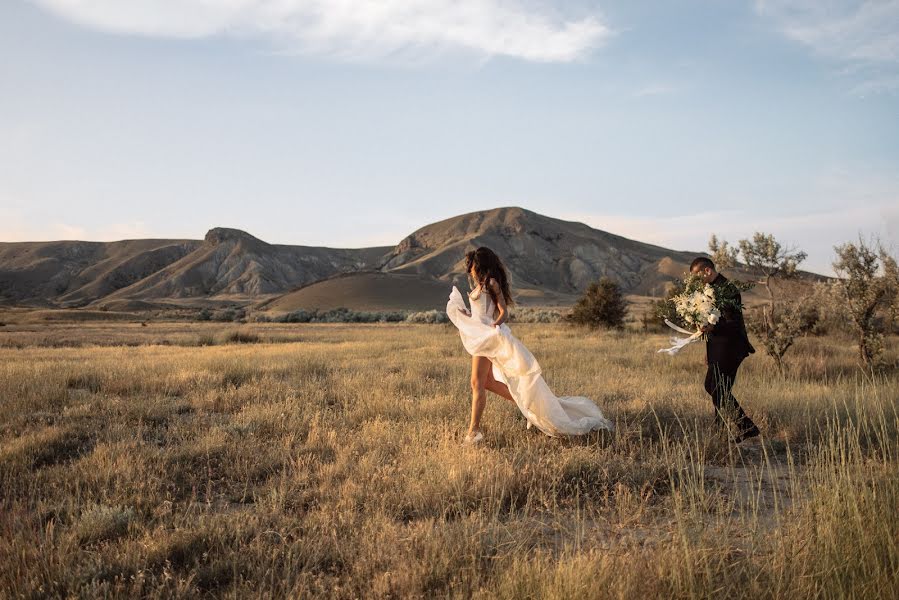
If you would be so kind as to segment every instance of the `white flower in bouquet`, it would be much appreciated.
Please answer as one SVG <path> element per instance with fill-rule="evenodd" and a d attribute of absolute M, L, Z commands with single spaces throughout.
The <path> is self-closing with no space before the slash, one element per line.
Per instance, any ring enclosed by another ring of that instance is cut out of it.
<path fill-rule="evenodd" d="M 704 325 L 708 323 L 715 324 L 720 319 L 721 313 L 716 307 L 716 295 L 713 286 L 695 281 L 681 294 L 673 298 L 677 313 L 687 324 L 699 330 Z"/>
<path fill-rule="evenodd" d="M 671 329 L 689 336 L 685 338 L 672 338 L 672 347 L 658 350 L 671 355 L 677 354 L 683 347 L 705 338 L 704 329 L 706 325 L 716 325 L 721 321 L 723 311 L 742 311 L 742 306 L 739 300 L 739 290 L 750 289 L 740 282 L 725 282 L 724 287 L 720 286 L 716 287 L 703 281 L 698 275 L 687 275 L 684 280 L 683 292 L 670 298 L 678 316 L 688 328 L 694 328 L 692 332 L 677 325 L 665 318 L 665 322 Z"/>

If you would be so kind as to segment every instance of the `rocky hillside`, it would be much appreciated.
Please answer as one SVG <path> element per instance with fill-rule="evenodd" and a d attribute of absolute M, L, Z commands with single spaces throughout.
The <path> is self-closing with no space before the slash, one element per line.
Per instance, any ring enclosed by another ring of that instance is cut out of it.
<path fill-rule="evenodd" d="M 106 297 L 106 302 L 122 299 L 140 300 L 217 297 L 231 297 L 236 299 L 259 298 L 279 293 L 342 273 L 368 269 L 379 265 L 387 248 L 351 250 L 269 244 L 237 229 L 215 228 L 208 232 L 204 241 L 190 253 L 147 277 Z"/>
<path fill-rule="evenodd" d="M 171 306 L 171 301 L 225 299 L 246 303 L 261 297 L 274 295 L 336 274 L 377 267 L 388 248 L 355 249 L 351 250 L 268 244 L 238 229 L 215 228 L 209 231 L 204 240 L 136 240 L 117 242 L 36 242 L 0 244 L 0 303 L 21 305 L 76 307 L 88 305 L 145 308 Z"/>
<path fill-rule="evenodd" d="M 202 243 L 192 240 L 130 240 L 109 243 L 79 241 L 0 243 L 0 303 L 37 306 L 78 306 L 85 305 L 144 279 L 188 255 Z"/>
<path fill-rule="evenodd" d="M 465 252 L 482 245 L 492 248 L 502 257 L 511 273 L 516 288 L 529 295 L 549 292 L 556 295 L 576 295 L 601 276 L 608 276 L 620 283 L 629 294 L 663 294 L 666 283 L 681 275 L 695 254 L 675 251 L 639 242 L 592 228 L 582 223 L 564 221 L 548 217 L 524 209 L 512 207 L 466 214 L 423 227 L 402 240 L 386 258 L 384 269 L 400 273 L 414 273 L 429 278 L 451 280 L 464 271 L 462 262 Z"/>
<path fill-rule="evenodd" d="M 431 307 L 451 283 L 464 284 L 463 254 L 483 244 L 492 248 L 504 259 L 510 271 L 516 295 L 523 304 L 569 304 L 591 282 L 604 275 L 615 279 L 632 295 L 662 295 L 667 284 L 682 274 L 695 255 L 642 243 L 576 223 L 552 218 L 514 207 L 464 214 L 417 229 L 393 248 L 340 249 L 270 244 L 237 229 L 214 228 L 201 240 L 133 240 L 107 243 L 66 241 L 56 242 L 0 243 L 0 303 L 30 306 L 90 307 L 133 310 L 226 303 L 248 304 L 262 302 L 268 307 L 305 308 L 309 302 L 324 306 L 386 305 Z"/>

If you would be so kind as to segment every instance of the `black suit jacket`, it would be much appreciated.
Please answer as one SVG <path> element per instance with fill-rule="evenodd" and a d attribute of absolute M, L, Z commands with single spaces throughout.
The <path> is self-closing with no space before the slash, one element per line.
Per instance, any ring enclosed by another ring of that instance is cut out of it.
<path fill-rule="evenodd" d="M 707 353 L 709 365 L 716 364 L 734 367 L 755 351 L 749 340 L 742 311 L 724 310 L 719 321 L 707 336 Z M 711 284 L 717 289 L 728 281 L 723 275 L 719 274 Z M 738 304 L 742 304 L 741 295 L 736 291 L 736 300 Z"/>

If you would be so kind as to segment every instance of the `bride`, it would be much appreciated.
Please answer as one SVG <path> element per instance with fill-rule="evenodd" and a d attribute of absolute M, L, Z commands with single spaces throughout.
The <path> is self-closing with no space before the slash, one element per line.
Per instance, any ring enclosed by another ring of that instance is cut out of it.
<path fill-rule="evenodd" d="M 486 389 L 515 403 L 528 421 L 528 427 L 534 426 L 549 436 L 580 435 L 596 429 L 613 430 L 613 425 L 592 401 L 584 397 L 556 397 L 543 379 L 538 362 L 526 347 L 514 336 L 506 323 L 512 299 L 506 269 L 497 255 L 487 247 L 480 247 L 466 254 L 466 268 L 472 289 L 469 298 L 471 309 L 467 308 L 458 289 L 454 285 L 447 307 L 447 314 L 460 333 L 463 345 L 472 358 L 471 388 L 472 392 L 472 409 L 469 430 L 465 438 L 465 444 L 479 443 L 484 439 L 480 424 L 486 401 Z"/>

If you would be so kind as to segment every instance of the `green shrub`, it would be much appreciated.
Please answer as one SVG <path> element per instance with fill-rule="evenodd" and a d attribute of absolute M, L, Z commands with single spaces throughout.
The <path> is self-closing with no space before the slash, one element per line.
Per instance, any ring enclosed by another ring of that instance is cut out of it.
<path fill-rule="evenodd" d="M 607 277 L 603 277 L 597 282 L 590 284 L 582 297 L 578 301 L 568 318 L 571 322 L 592 327 L 622 328 L 627 314 L 627 302 L 622 293 L 619 285 Z"/>
<path fill-rule="evenodd" d="M 258 343 L 262 341 L 259 335 L 253 332 L 234 330 L 236 331 L 229 332 L 224 335 L 224 341 L 227 343 Z"/>
<path fill-rule="evenodd" d="M 406 317 L 405 321 L 409 323 L 416 323 L 435 324 L 446 323 L 450 320 L 444 311 L 434 310 L 429 311 L 415 312 L 411 313 Z"/>
<path fill-rule="evenodd" d="M 522 323 L 554 323 L 561 322 L 564 318 L 562 311 L 544 308 L 531 308 L 515 307 L 512 311 L 510 321 Z"/>

